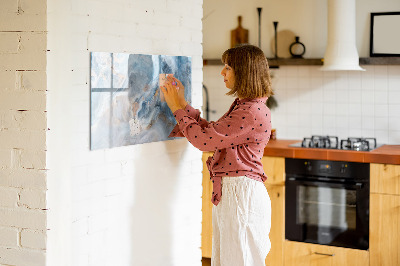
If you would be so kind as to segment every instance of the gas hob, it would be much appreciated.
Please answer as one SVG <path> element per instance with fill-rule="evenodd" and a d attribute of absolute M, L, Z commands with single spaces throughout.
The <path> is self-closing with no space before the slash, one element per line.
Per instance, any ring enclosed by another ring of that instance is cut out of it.
<path fill-rule="evenodd" d="M 295 147 L 310 148 L 333 149 L 343 150 L 366 151 L 370 151 L 377 148 L 377 147 L 382 146 L 377 144 L 376 138 L 352 137 L 345 139 L 338 140 L 340 139 L 336 136 L 324 136 L 314 135 L 310 137 L 305 137 L 302 141 L 288 146 Z"/>

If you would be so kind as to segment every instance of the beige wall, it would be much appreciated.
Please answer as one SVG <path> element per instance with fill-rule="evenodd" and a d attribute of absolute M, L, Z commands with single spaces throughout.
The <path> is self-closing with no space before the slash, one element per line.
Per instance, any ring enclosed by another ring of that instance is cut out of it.
<path fill-rule="evenodd" d="M 324 56 L 327 38 L 327 0 L 283 0 L 279 1 L 267 0 L 255 0 L 251 1 L 231 0 L 221 0 L 217 1 L 211 0 L 204 0 L 204 7 L 203 29 L 204 39 L 204 58 L 219 58 L 223 51 L 230 47 L 230 31 L 237 27 L 237 16 L 241 15 L 243 17 L 242 26 L 249 30 L 249 41 L 251 44 L 258 45 L 258 15 L 257 8 L 262 7 L 261 22 L 261 47 L 268 58 L 274 55 L 273 50 L 274 32 L 273 21 L 278 21 L 278 31 L 289 31 L 293 34 L 300 37 L 300 41 L 304 43 L 306 47 L 306 52 L 305 57 L 312 58 L 320 58 Z M 397 0 L 385 0 L 381 1 L 371 0 L 356 0 L 356 40 L 358 52 L 361 57 L 369 57 L 370 12 L 400 11 L 400 2 Z M 286 34 L 283 36 L 288 36 L 291 34 Z M 279 53 L 281 48 L 277 48 Z"/>
<path fill-rule="evenodd" d="M 44 265 L 46 253 L 46 230 L 47 226 L 46 195 L 47 184 L 46 147 L 47 116 L 46 109 L 46 40 L 47 36 L 46 15 L 46 1 L 37 1 L 33 4 L 23 1 L 0 1 L 0 8 L 0 173 L 0 265 Z"/>

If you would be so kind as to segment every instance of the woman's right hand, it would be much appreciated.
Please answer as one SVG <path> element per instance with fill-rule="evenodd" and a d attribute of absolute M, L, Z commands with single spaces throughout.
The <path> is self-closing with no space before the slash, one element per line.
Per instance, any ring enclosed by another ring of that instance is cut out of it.
<path fill-rule="evenodd" d="M 175 82 L 177 84 L 175 85 L 178 89 L 178 94 L 180 105 L 184 107 L 182 108 L 186 107 L 187 103 L 185 99 L 185 89 L 181 81 L 176 78 L 173 76 L 168 76 L 167 78 L 171 83 Z"/>

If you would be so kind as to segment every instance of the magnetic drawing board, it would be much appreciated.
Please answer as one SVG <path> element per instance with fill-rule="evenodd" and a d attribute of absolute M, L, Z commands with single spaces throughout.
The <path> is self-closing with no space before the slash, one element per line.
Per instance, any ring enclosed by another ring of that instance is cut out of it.
<path fill-rule="evenodd" d="M 172 113 L 165 102 L 161 98 L 161 93 L 159 89 L 159 74 L 172 74 L 182 82 L 185 88 L 185 98 L 189 103 L 191 99 L 191 57 L 183 56 L 153 55 L 119 53 L 91 52 L 91 79 L 90 83 L 91 93 L 91 109 L 90 136 L 91 150 L 108 148 L 167 140 L 170 133 L 176 123 Z"/>

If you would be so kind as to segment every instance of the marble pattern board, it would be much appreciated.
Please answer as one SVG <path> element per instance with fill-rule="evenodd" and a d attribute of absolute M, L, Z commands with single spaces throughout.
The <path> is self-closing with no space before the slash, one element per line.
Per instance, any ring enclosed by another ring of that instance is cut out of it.
<path fill-rule="evenodd" d="M 102 149 L 167 140 L 170 133 L 176 123 L 172 113 L 163 99 L 159 87 L 159 74 L 172 74 L 181 81 L 185 88 L 185 97 L 187 101 L 191 102 L 191 57 L 183 56 L 153 55 L 119 53 L 91 52 L 91 80 L 90 84 L 91 92 L 91 119 L 90 142 L 91 150 Z"/>

